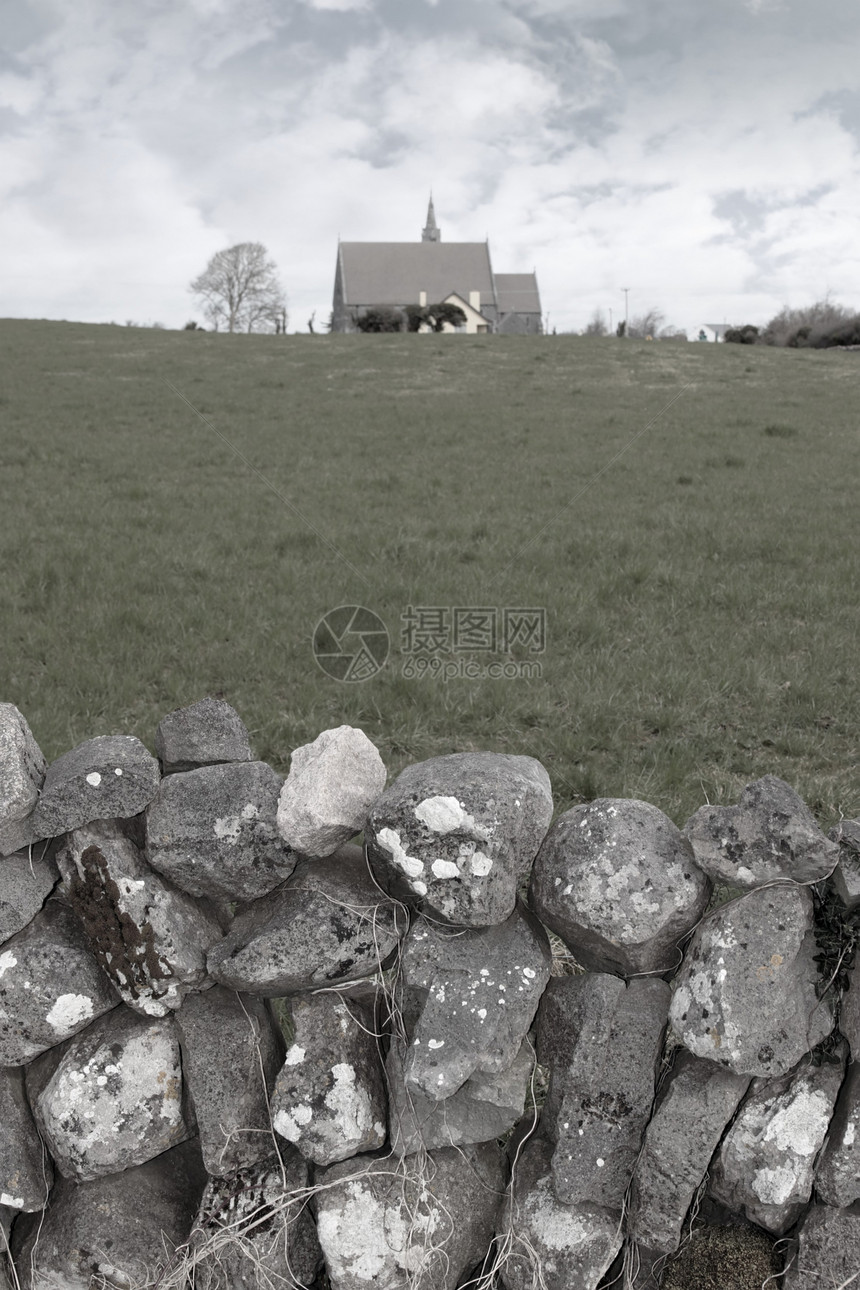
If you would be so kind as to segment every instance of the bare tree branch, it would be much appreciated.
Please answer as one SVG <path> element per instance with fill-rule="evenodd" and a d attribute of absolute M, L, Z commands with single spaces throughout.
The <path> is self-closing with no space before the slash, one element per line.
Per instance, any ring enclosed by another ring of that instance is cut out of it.
<path fill-rule="evenodd" d="M 258 331 L 286 330 L 286 297 L 279 280 L 276 266 L 263 245 L 256 242 L 238 244 L 216 253 L 210 260 L 204 272 L 191 282 L 189 289 L 196 296 L 205 315 L 215 329 Z"/>

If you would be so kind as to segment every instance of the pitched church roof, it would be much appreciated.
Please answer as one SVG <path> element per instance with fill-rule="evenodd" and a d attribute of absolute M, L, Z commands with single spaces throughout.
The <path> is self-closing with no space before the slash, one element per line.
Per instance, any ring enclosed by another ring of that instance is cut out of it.
<path fill-rule="evenodd" d="M 453 292 L 481 291 L 481 304 L 494 305 L 495 297 L 488 245 L 484 243 L 449 243 L 423 241 L 415 243 L 342 242 L 338 251 L 344 304 L 348 306 L 377 305 L 401 305 L 418 302 L 420 293 L 424 290 L 428 303 L 437 303 Z"/>
<path fill-rule="evenodd" d="M 541 308 L 535 273 L 502 274 L 496 273 L 495 280 L 499 311 L 503 314 L 510 312 L 523 313 L 541 313 Z"/>

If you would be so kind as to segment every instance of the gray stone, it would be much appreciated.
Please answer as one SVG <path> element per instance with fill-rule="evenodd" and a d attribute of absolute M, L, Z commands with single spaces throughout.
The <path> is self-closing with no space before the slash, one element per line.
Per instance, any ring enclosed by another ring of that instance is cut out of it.
<path fill-rule="evenodd" d="M 552 816 L 551 784 L 545 768 L 531 757 L 473 752 L 443 756 L 408 767 L 373 806 L 364 829 L 369 858 L 385 873 L 394 893 L 432 914 L 457 925 L 484 926 L 501 923 L 513 912 L 518 886 L 527 874 Z"/>
<path fill-rule="evenodd" d="M 798 1229 L 796 1240 L 786 1254 L 786 1271 L 783 1282 L 784 1290 L 846 1290 L 860 1282 L 860 1203 L 847 1208 L 834 1209 L 828 1206 L 814 1205 L 809 1208 Z"/>
<path fill-rule="evenodd" d="M 822 880 L 832 871 L 839 858 L 838 847 L 825 836 L 807 806 L 788 784 L 773 775 L 767 775 L 745 787 L 736 806 L 702 806 L 685 824 L 684 831 L 692 843 L 697 864 L 715 880 L 748 891 L 771 881 L 786 880 L 807 883 Z"/>
<path fill-rule="evenodd" d="M 223 1178 L 209 1179 L 195 1223 L 186 1266 L 193 1269 L 194 1290 L 240 1290 L 244 1287 L 263 1287 L 281 1290 L 303 1290 L 314 1281 L 322 1256 L 308 1202 L 308 1163 L 291 1147 L 283 1147 L 280 1154 Z"/>
<path fill-rule="evenodd" d="M 629 1230 L 635 1242 L 649 1252 L 667 1254 L 678 1248 L 687 1211 L 704 1178 L 713 1153 L 748 1086 L 749 1077 L 731 1072 L 682 1050 L 676 1054 L 674 1066 L 660 1094 L 658 1106 L 647 1127 L 642 1150 L 635 1166 L 631 1190 Z"/>
<path fill-rule="evenodd" d="M 38 1125 L 59 1171 L 65 1177 L 87 1181 L 142 1164 L 188 1138 L 194 1125 L 183 1112 L 183 1085 L 179 1041 L 172 1018 L 145 1019 L 123 1006 L 96 1020 L 85 1031 L 33 1062 L 27 1070 L 27 1091 Z"/>
<path fill-rule="evenodd" d="M 550 974 L 551 952 L 547 936 L 535 917 L 519 905 L 505 922 L 490 927 L 455 930 L 419 917 L 404 941 L 401 963 L 404 986 L 421 1007 L 405 1069 L 406 1084 L 436 1101 L 450 1097 L 476 1072 L 493 1075 L 510 1069 L 531 1024 Z"/>
<path fill-rule="evenodd" d="M 50 1158 L 44 1150 L 25 1093 L 23 1067 L 0 1067 L 0 1206 L 16 1210 L 32 1211 L 44 1209 L 53 1180 L 53 1166 Z M 0 1239 L 0 1254 L 4 1248 Z"/>
<path fill-rule="evenodd" d="M 851 1050 L 851 1059 L 860 1062 L 860 957 L 855 957 L 855 963 L 848 975 L 848 986 L 841 1000 L 839 1015 L 839 1029 L 849 1043 Z"/>
<path fill-rule="evenodd" d="M 39 837 L 52 837 L 98 820 L 133 817 L 141 812 L 154 797 L 160 781 L 158 763 L 135 736 L 114 735 L 94 737 L 64 754 L 48 767 L 40 799 L 33 814 L 33 824 Z"/>
<path fill-rule="evenodd" d="M 146 812 L 146 854 L 150 865 L 190 895 L 235 901 L 253 901 L 273 890 L 291 874 L 299 857 L 279 837 L 276 824 L 277 801 L 283 779 L 265 762 L 212 765 L 166 777 Z"/>
<path fill-rule="evenodd" d="M 823 1152 L 820 1155 L 815 1175 L 815 1189 L 819 1198 L 829 1205 L 844 1208 L 860 1200 L 860 1060 L 848 1064 L 845 1078 L 841 1088 Z"/>
<path fill-rule="evenodd" d="M 64 878 L 64 894 L 85 929 L 96 958 L 126 1004 L 143 1015 L 159 1017 L 178 1008 L 187 992 L 202 987 L 206 980 L 206 952 L 224 935 L 220 923 L 194 900 L 165 881 L 148 866 L 132 840 L 125 836 L 119 821 L 101 821 L 69 833 L 58 850 L 56 859 Z"/>
<path fill-rule="evenodd" d="M 852 910 L 860 906 L 860 819 L 843 820 L 828 832 L 828 837 L 839 846 L 839 862 L 832 876 L 832 883 L 847 909 Z"/>
<path fill-rule="evenodd" d="M 45 1213 L 19 1219 L 13 1232 L 12 1250 L 24 1290 L 90 1290 L 95 1286 L 130 1287 L 155 1284 L 177 1246 L 186 1241 L 206 1180 L 196 1141 L 182 1144 L 146 1163 L 123 1173 L 78 1184 L 59 1177 Z"/>
<path fill-rule="evenodd" d="M 73 912 L 56 897 L 51 897 L 41 912 L 22 930 L 0 947 L 0 1065 L 21 1065 L 80 1031 L 95 1018 L 117 1005 L 119 997 L 110 981 L 101 969 Z"/>
<path fill-rule="evenodd" d="M 669 985 L 658 979 L 637 979 L 626 985 L 615 976 L 599 974 L 552 978 L 542 1000 L 538 1018 L 538 1055 L 542 1065 L 550 1067 L 550 1087 L 541 1118 L 542 1132 L 556 1145 L 551 1166 L 555 1193 L 562 1204 L 589 1204 L 620 1211 L 654 1100 L 656 1073 L 666 1027 L 670 993 Z"/>
<path fill-rule="evenodd" d="M 347 996 L 328 992 L 295 998 L 290 1002 L 295 1036 L 277 1078 L 271 1103 L 272 1123 L 277 1133 L 297 1147 L 304 1157 L 323 1167 L 381 1147 L 387 1138 L 386 1096 L 378 1047 L 375 991 L 369 990 Z"/>
<path fill-rule="evenodd" d="M 204 1163 L 210 1175 L 222 1176 L 242 1168 L 255 1166 L 272 1153 L 271 1123 L 267 1101 L 283 1057 L 283 1042 L 268 1006 L 263 1000 L 216 986 L 201 994 L 188 995 L 175 1018 L 182 1052 L 183 1078 L 195 1111 Z"/>
<path fill-rule="evenodd" d="M 59 879 L 59 874 L 53 856 L 53 846 L 49 843 L 42 843 L 30 848 L 18 851 L 0 860 L 0 945 L 27 925 L 40 910 Z"/>
<path fill-rule="evenodd" d="M 33 826 L 33 814 L 45 776 L 47 764 L 25 718 L 12 703 L 0 703 L 0 856 L 5 856 L 27 846 L 39 837 Z"/>
<path fill-rule="evenodd" d="M 328 856 L 362 829 L 368 811 L 385 787 L 386 770 L 378 750 L 360 729 L 343 725 L 323 732 L 310 744 L 299 747 L 292 752 L 290 770 L 280 794 L 277 816 L 277 823 L 280 834 L 290 847 L 308 857 L 321 858 Z"/>
<path fill-rule="evenodd" d="M 367 1290 L 368 1285 L 386 1290 L 454 1290 L 464 1274 L 480 1262 L 489 1248 L 504 1187 L 502 1156 L 495 1144 L 475 1147 L 445 1148 L 399 1162 L 389 1158 L 360 1156 L 325 1169 L 317 1176 L 317 1229 L 332 1290 Z"/>
<path fill-rule="evenodd" d="M 236 917 L 228 935 L 210 951 L 207 962 L 211 977 L 234 989 L 275 997 L 356 980 L 375 973 L 393 951 L 405 929 L 405 918 L 378 888 L 371 879 L 360 847 L 345 845 L 329 858 L 301 863 L 287 882 L 277 891 L 251 905 Z"/>
<path fill-rule="evenodd" d="M 431 1098 L 413 1086 L 407 1087 L 404 1070 L 412 1042 L 415 1022 L 421 1010 L 416 1001 L 406 999 L 402 1012 L 403 1029 L 392 1036 L 386 1060 L 391 1148 L 397 1155 L 409 1155 L 421 1150 L 486 1142 L 502 1138 L 523 1115 L 527 1090 L 534 1070 L 534 1052 L 528 1040 L 524 1041 L 513 1063 L 507 1070 L 494 1074 L 475 1073 L 452 1095 L 441 1101 Z"/>
<path fill-rule="evenodd" d="M 669 1022 L 689 1051 L 740 1073 L 761 1076 L 783 1075 L 830 1032 L 834 1023 L 829 998 L 817 999 L 818 970 L 813 957 L 818 952 L 812 927 L 812 902 L 808 890 L 788 885 L 757 889 L 718 908 L 704 918 L 687 947 L 684 962 L 676 978 Z"/>
<path fill-rule="evenodd" d="M 538 1137 L 529 1140 L 517 1159 L 497 1230 L 497 1256 L 501 1261 L 501 1278 L 506 1290 L 534 1290 L 535 1285 L 544 1290 L 595 1290 L 623 1243 L 621 1213 L 586 1204 L 567 1205 L 559 1202 L 552 1186 L 552 1145 Z"/>
<path fill-rule="evenodd" d="M 546 926 L 562 938 L 580 964 L 592 971 L 613 973 L 621 976 L 672 971 L 680 964 L 679 942 L 693 928 L 707 905 L 712 884 L 694 863 L 691 845 L 667 816 L 649 803 L 622 799 L 600 799 L 569 810 L 555 821 L 538 853 L 531 882 L 530 903 Z"/>
<path fill-rule="evenodd" d="M 207 697 L 188 706 L 176 709 L 164 716 L 157 727 L 155 738 L 155 752 L 161 763 L 163 774 L 182 772 L 213 764 L 249 761 L 253 759 L 247 728 L 237 712 L 225 701 L 211 697 Z"/>
<path fill-rule="evenodd" d="M 711 1166 L 710 1193 L 719 1202 L 776 1235 L 783 1235 L 796 1222 L 811 1199 L 815 1158 L 823 1145 L 844 1072 L 844 1044 L 841 1053 L 817 1067 L 806 1064 L 774 1080 L 754 1079 L 734 1121 L 722 1141 Z"/>

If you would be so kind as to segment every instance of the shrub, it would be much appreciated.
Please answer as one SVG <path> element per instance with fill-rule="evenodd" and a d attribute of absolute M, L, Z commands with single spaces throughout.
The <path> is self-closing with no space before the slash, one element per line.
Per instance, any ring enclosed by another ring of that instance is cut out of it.
<path fill-rule="evenodd" d="M 759 336 L 759 328 L 751 324 L 747 324 L 737 328 L 729 328 L 724 335 L 724 342 L 729 343 L 753 344 L 757 343 Z"/>
<path fill-rule="evenodd" d="M 827 296 L 809 306 L 794 309 L 785 307 L 769 321 L 762 335 L 764 342 L 771 345 L 789 347 L 818 347 L 821 338 L 843 325 L 852 322 L 855 316 L 854 312 L 844 306 L 834 303 Z"/>
<path fill-rule="evenodd" d="M 855 315 L 854 317 L 819 335 L 812 343 L 817 347 L 822 348 L 845 345 L 860 345 L 860 315 Z"/>
<path fill-rule="evenodd" d="M 364 315 L 355 318 L 355 323 L 359 330 L 365 333 L 395 333 L 403 330 L 404 316 L 401 310 L 387 306 L 376 306 L 367 309 Z"/>

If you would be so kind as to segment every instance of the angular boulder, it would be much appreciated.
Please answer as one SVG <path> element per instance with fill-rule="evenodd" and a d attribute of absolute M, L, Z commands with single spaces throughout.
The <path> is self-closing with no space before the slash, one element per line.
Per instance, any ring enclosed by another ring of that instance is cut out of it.
<path fill-rule="evenodd" d="M 833 873 L 831 881 L 847 910 L 855 910 L 860 904 L 860 819 L 841 820 L 827 835 L 839 847 L 839 861 Z"/>
<path fill-rule="evenodd" d="M 33 826 L 32 818 L 45 777 L 47 764 L 27 722 L 16 706 L 10 703 L 0 703 L 0 858 L 28 846 L 40 836 Z"/>
<path fill-rule="evenodd" d="M 175 1018 L 181 1048 L 183 1080 L 194 1107 L 204 1164 L 211 1176 L 224 1176 L 242 1168 L 255 1167 L 272 1153 L 271 1122 L 267 1101 L 283 1058 L 283 1041 L 268 1007 L 262 999 L 216 986 L 201 994 L 188 994 Z"/>
<path fill-rule="evenodd" d="M 27 1070 L 27 1091 L 38 1125 L 62 1176 L 85 1182 L 142 1164 L 190 1137 L 193 1120 L 183 1113 L 183 1085 L 179 1043 L 172 1018 L 146 1020 L 123 1006 L 100 1018 L 79 1035 L 36 1060 Z"/>
<path fill-rule="evenodd" d="M 217 919 L 185 893 L 173 887 L 151 869 L 118 821 L 101 821 L 70 832 L 58 850 L 56 859 L 64 879 L 64 895 L 80 920 L 99 963 L 127 1005 L 144 1016 L 160 1017 L 179 1007 L 188 992 L 202 987 L 206 979 L 206 953 L 224 935 Z"/>
<path fill-rule="evenodd" d="M 146 811 L 146 858 L 151 866 L 184 891 L 194 896 L 233 901 L 253 901 L 273 890 L 291 874 L 299 858 L 278 835 L 276 824 L 277 801 L 283 779 L 268 764 L 258 761 L 212 765 L 167 776 Z"/>
<path fill-rule="evenodd" d="M 811 1199 L 815 1161 L 825 1139 L 844 1072 L 844 1045 L 841 1053 L 817 1066 L 805 1065 L 771 1081 L 755 1079 L 732 1124 L 719 1147 L 710 1170 L 710 1193 L 715 1200 L 774 1234 L 783 1235 L 797 1221 Z"/>
<path fill-rule="evenodd" d="M 18 851 L 0 859 L 0 946 L 13 935 L 24 928 L 40 910 L 59 879 L 59 872 L 53 857 L 53 844 L 43 843 L 30 848 Z"/>
<path fill-rule="evenodd" d="M 768 882 L 784 880 L 806 883 L 819 881 L 831 873 L 839 859 L 839 847 L 826 837 L 806 805 L 788 784 L 773 775 L 767 775 L 745 787 L 737 806 L 703 806 L 685 823 L 684 832 L 692 844 L 697 864 L 713 879 L 743 890 L 750 890 Z"/>
<path fill-rule="evenodd" d="M 202 766 L 221 763 L 249 761 L 253 759 L 247 728 L 237 712 L 224 701 L 210 696 L 190 705 L 174 710 L 163 717 L 157 728 L 155 738 L 155 752 L 160 761 L 163 775 L 196 769 Z"/>
<path fill-rule="evenodd" d="M 375 992 L 370 990 L 348 996 L 325 993 L 294 998 L 291 1002 L 294 1037 L 276 1081 L 271 1104 L 272 1123 L 277 1133 L 296 1146 L 304 1157 L 323 1167 L 381 1147 L 386 1139 L 387 1105 L 377 1037 Z"/>
<path fill-rule="evenodd" d="M 815 1175 L 815 1189 L 818 1197 L 828 1205 L 845 1208 L 860 1200 L 860 1060 L 849 1063 L 830 1125 L 825 1146 L 818 1160 Z"/>
<path fill-rule="evenodd" d="M 623 1233 L 621 1214 L 586 1203 L 570 1205 L 559 1203 L 552 1184 L 551 1144 L 538 1137 L 529 1140 L 517 1159 L 496 1233 L 501 1281 L 506 1290 L 533 1290 L 536 1285 L 543 1290 L 595 1290 L 622 1245 Z"/>
<path fill-rule="evenodd" d="M 44 1150 L 25 1092 L 23 1068 L 0 1067 L 0 1206 L 15 1210 L 34 1211 L 44 1209 L 53 1181 L 53 1166 L 50 1158 Z M 0 1238 L 0 1255 L 5 1247 Z"/>
<path fill-rule="evenodd" d="M 607 973 L 552 978 L 543 997 L 538 1016 L 538 1055 L 542 1065 L 550 1067 L 550 1087 L 542 1113 L 541 1130 L 553 1142 L 552 1177 L 556 1196 L 562 1204 L 589 1204 L 620 1211 L 651 1111 L 671 992 L 668 985 L 659 979 L 638 979 L 627 983 Z"/>
<path fill-rule="evenodd" d="M 422 1168 L 415 1166 L 415 1156 L 399 1164 L 383 1157 L 357 1157 L 321 1171 L 317 1178 L 317 1229 L 332 1290 L 366 1290 L 369 1285 L 391 1290 L 455 1290 L 464 1274 L 483 1259 L 492 1239 L 505 1183 L 502 1156 L 495 1144 L 474 1147 L 440 1149 L 429 1153 Z"/>
<path fill-rule="evenodd" d="M 44 1215 L 27 1216 L 16 1223 L 12 1239 L 12 1250 L 24 1290 L 38 1290 L 49 1286 L 64 1290 L 90 1290 L 95 1284 L 126 1288 L 144 1284 L 155 1285 L 177 1247 L 187 1239 L 206 1180 L 197 1145 L 193 1140 L 177 1146 L 153 1160 L 117 1175 L 78 1184 L 59 1177 Z"/>
<path fill-rule="evenodd" d="M 679 942 L 691 931 L 706 907 L 711 889 L 710 881 L 695 864 L 690 844 L 666 815 L 649 803 L 622 799 L 599 799 L 563 813 L 550 828 L 536 859 L 530 887 L 530 904 L 546 926 L 562 938 L 580 964 L 592 971 L 622 976 L 673 971 L 681 961 Z"/>
<path fill-rule="evenodd" d="M 786 1253 L 786 1270 L 783 1282 L 784 1290 L 843 1290 L 848 1290 L 860 1280 L 860 1203 L 840 1210 L 816 1204 L 808 1209 L 799 1227 L 795 1241 Z"/>
<path fill-rule="evenodd" d="M 669 1020 L 676 1034 L 690 1051 L 737 1072 L 762 1077 L 784 1074 L 829 1033 L 833 1025 L 832 1005 L 826 997 L 819 1000 L 815 991 L 819 978 L 814 956 L 818 951 L 813 931 L 811 896 L 806 888 L 779 885 L 755 890 L 712 911 L 701 922 L 688 945 L 682 966 L 675 980 Z"/>
<path fill-rule="evenodd" d="M 64 754 L 48 767 L 39 801 L 33 813 L 33 824 L 38 837 L 54 837 L 97 820 L 121 818 L 128 819 L 140 813 L 154 797 L 160 781 L 158 763 L 135 736 L 96 736 Z"/>
<path fill-rule="evenodd" d="M 839 1020 L 839 1029 L 849 1043 L 852 1061 L 860 1061 L 860 960 L 858 958 L 848 976 L 848 987 L 843 995 L 840 1005 Z"/>
<path fill-rule="evenodd" d="M 281 836 L 291 848 L 310 858 L 325 858 L 362 829 L 368 811 L 385 787 L 386 770 L 378 750 L 360 729 L 343 725 L 323 732 L 310 744 L 299 747 L 292 752 L 290 770 L 279 796 L 277 824 Z"/>
<path fill-rule="evenodd" d="M 409 766 L 371 808 L 364 831 L 369 856 L 394 893 L 436 917 L 458 925 L 477 927 L 499 924 L 512 914 L 519 884 L 527 874 L 548 827 L 553 809 L 549 776 L 541 764 L 531 757 L 491 753 L 456 753 Z"/>
<path fill-rule="evenodd" d="M 22 930 L 0 947 L 0 1065 L 21 1065 L 80 1031 L 95 1018 L 119 1004 L 119 996 L 97 962 L 78 920 L 70 908 L 56 897 L 51 897 L 41 912 Z"/>
<path fill-rule="evenodd" d="M 243 1287 L 263 1287 L 281 1290 L 303 1290 L 314 1281 L 322 1256 L 308 1202 L 309 1192 L 308 1164 L 292 1147 L 282 1147 L 281 1153 L 226 1176 L 210 1179 L 203 1195 L 184 1267 L 192 1274 L 194 1290 L 239 1290 Z"/>
<path fill-rule="evenodd" d="M 646 1129 L 643 1146 L 634 1169 L 630 1200 L 629 1231 L 632 1239 L 648 1253 L 671 1254 L 678 1248 L 686 1215 L 694 1195 L 701 1184 L 718 1143 L 749 1084 L 749 1076 L 740 1075 L 680 1050 L 660 1095 L 657 1108 Z"/>
<path fill-rule="evenodd" d="M 437 1101 L 450 1097 L 475 1073 L 497 1075 L 511 1068 L 531 1024 L 550 974 L 551 952 L 547 936 L 535 917 L 519 905 L 504 923 L 458 931 L 419 917 L 405 939 L 401 959 L 402 977 L 408 995 L 420 1008 L 404 1072 L 407 1085 Z"/>
<path fill-rule="evenodd" d="M 231 988 L 272 997 L 288 995 L 323 986 L 353 981 L 374 973 L 393 951 L 405 929 L 404 912 L 381 892 L 370 877 L 361 848 L 346 845 L 326 859 L 302 863 L 279 890 L 252 904 L 237 917 L 227 936 L 208 953 L 208 969 L 213 979 Z"/>

